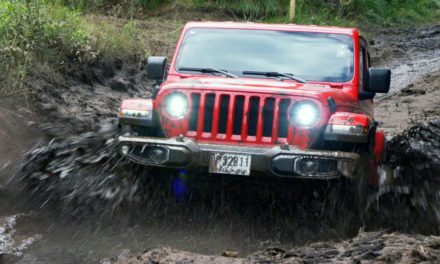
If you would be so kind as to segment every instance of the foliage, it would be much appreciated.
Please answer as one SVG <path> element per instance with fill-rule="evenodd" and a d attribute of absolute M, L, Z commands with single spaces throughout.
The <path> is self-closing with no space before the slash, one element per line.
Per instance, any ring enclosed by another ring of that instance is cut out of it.
<path fill-rule="evenodd" d="M 92 46 L 95 51 L 102 56 L 111 59 L 115 58 L 126 59 L 136 58 L 138 60 L 142 60 L 148 52 L 148 48 L 143 35 L 139 28 L 138 22 L 134 20 L 124 20 L 115 18 L 98 16 L 91 15 L 83 16 L 83 26 L 86 31 L 90 33 L 92 40 Z"/>
<path fill-rule="evenodd" d="M 139 11 L 148 10 L 152 10 L 156 8 L 161 4 L 166 3 L 170 3 L 174 0 L 51 0 L 54 1 L 60 1 L 64 5 L 69 7 L 73 9 L 82 10 L 83 12 L 94 13 L 102 13 L 109 14 L 115 16 L 128 18 L 132 18 L 138 15 Z"/>
<path fill-rule="evenodd" d="M 330 0 L 296 0 L 295 23 L 304 24 L 347 25 L 377 25 L 382 26 L 397 25 L 409 25 L 431 21 L 440 17 L 440 0 Z M 227 10 L 238 18 L 252 21 L 259 20 L 263 20 L 267 22 L 288 22 L 288 12 L 290 0 L 210 0 L 206 1 L 200 0 L 193 0 L 194 6 L 205 8 L 213 7 Z"/>
<path fill-rule="evenodd" d="M 248 20 L 258 20 L 267 17 L 274 16 L 280 13 L 284 13 L 285 7 L 289 4 L 289 0 L 268 0 L 264 1 L 254 0 L 244 0 L 240 1 L 228 0 L 216 0 L 215 3 L 216 6 L 224 9 L 230 12 L 236 16 L 240 16 Z"/>
<path fill-rule="evenodd" d="M 298 0 L 298 5 L 295 22 L 307 24 L 309 23 L 316 24 L 349 25 L 364 26 L 368 25 L 393 26 L 403 26 L 432 21 L 440 17 L 440 0 L 419 0 L 415 1 L 411 0 L 351 0 L 337 1 L 333 4 L 323 0 Z"/>
<path fill-rule="evenodd" d="M 0 92 L 11 92 L 18 86 L 22 86 L 28 72 L 31 68 L 36 66 L 36 62 L 43 64 L 48 63 L 52 63 L 62 65 L 66 59 L 81 59 L 84 54 L 88 50 L 88 34 L 80 26 L 80 14 L 56 3 L 49 3 L 44 0 L 24 1 L 26 0 L 3 0 L 0 4 L 0 80 L 4 86 Z"/>
<path fill-rule="evenodd" d="M 10 94 L 18 91 L 23 92 L 22 88 L 26 87 L 26 79 L 29 74 L 39 74 L 42 70 L 46 76 L 49 72 L 55 74 L 65 70 L 72 63 L 86 63 L 94 60 L 101 55 L 112 59 L 116 57 L 124 59 L 134 55 L 144 57 L 146 53 L 136 22 L 132 20 L 123 23 L 112 21 L 105 22 L 83 16 L 76 8 L 64 6 L 65 2 L 50 0 L 1 0 L 0 5 L 0 84 L 0 94 Z"/>

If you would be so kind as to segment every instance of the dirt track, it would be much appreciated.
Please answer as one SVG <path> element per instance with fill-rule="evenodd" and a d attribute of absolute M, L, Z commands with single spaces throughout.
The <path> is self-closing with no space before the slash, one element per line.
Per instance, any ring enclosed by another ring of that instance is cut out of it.
<path fill-rule="evenodd" d="M 130 257 L 129 253 L 125 252 L 116 259 L 107 261 L 107 263 L 137 263 L 141 264 L 160 263 L 229 263 L 233 264 L 252 263 L 346 263 L 419 263 L 423 262 L 438 263 L 440 260 L 440 237 L 427 237 L 419 235 L 406 235 L 380 232 L 360 233 L 357 237 L 346 241 L 337 243 L 333 242 L 320 242 L 298 247 L 288 250 L 275 247 L 266 248 L 266 250 L 255 253 L 244 259 L 240 259 L 222 256 L 218 257 L 198 255 L 193 253 L 170 249 L 166 247 L 149 250 L 141 254 Z M 222 255 L 228 255 L 227 252 Z"/>
<path fill-rule="evenodd" d="M 133 254 L 139 263 L 143 257 L 145 263 L 166 262 L 232 263 L 265 262 L 295 263 L 332 261 L 339 262 L 438 262 L 440 240 L 436 237 L 382 233 L 357 233 L 359 226 L 348 216 L 338 216 L 331 221 L 332 216 L 320 214 L 320 208 L 308 207 L 290 207 L 267 198 L 256 205 L 249 195 L 239 207 L 199 204 L 203 209 L 199 211 L 188 210 L 181 204 L 165 204 L 165 213 L 150 207 L 162 196 L 150 197 L 141 196 L 145 184 L 115 184 L 122 178 L 111 177 L 112 148 L 100 148 L 113 144 L 105 140 L 112 131 L 109 122 L 99 132 L 76 136 L 63 143 L 54 142 L 42 150 L 45 154 L 55 155 L 55 167 L 43 162 L 44 171 L 56 176 L 50 181 L 43 174 L 33 175 L 44 183 L 54 183 L 62 188 L 50 189 L 56 185 L 41 184 L 34 202 L 46 210 L 42 212 L 20 196 L 20 183 L 14 180 L 5 188 L 18 164 L 19 157 L 33 145 L 49 137 L 63 137 L 67 134 L 93 129 L 95 121 L 112 116 L 122 98 L 134 96 L 148 96 L 151 85 L 144 78 L 144 72 L 135 65 L 101 61 L 85 69 L 79 70 L 61 83 L 55 83 L 42 79 L 35 80 L 33 89 L 38 90 L 36 117 L 30 114 L 18 103 L 6 102 L 1 104 L 0 134 L 0 261 L 25 263 L 98 262 L 104 258 L 113 263 L 125 247 L 136 253 L 160 245 L 211 255 L 218 255 L 225 250 L 237 251 L 241 259 L 206 256 L 167 248 L 150 249 L 144 254 Z M 391 67 L 393 71 L 393 93 L 377 100 L 376 117 L 388 135 L 396 135 L 415 122 L 440 118 L 440 69 L 439 54 L 440 25 L 406 31 L 375 32 L 373 61 L 374 65 Z M 86 177 L 95 173 L 102 176 L 76 186 L 62 180 L 61 175 L 69 174 L 78 177 Z M 93 212 L 101 214 L 108 204 L 115 205 L 115 201 L 125 203 L 123 208 L 111 207 L 113 218 L 94 216 Z M 31 211 L 35 213 L 18 216 L 15 224 L 7 221 L 9 216 Z M 126 251 L 119 258 L 119 263 L 133 263 Z M 440 233 L 437 229 L 415 230 L 427 235 Z M 78 146 L 78 142 L 93 151 L 84 154 Z M 400 231 L 412 232 L 411 226 L 393 227 Z M 404 208 L 411 200 L 397 201 Z M 181 212 L 170 217 L 167 212 Z M 140 189 L 133 190 L 129 187 L 137 185 Z M 16 137 L 11 137 L 10 131 L 15 131 Z M 236 203 L 232 195 L 229 202 Z M 60 84 L 63 89 L 53 89 Z M 74 164 L 82 164 L 79 170 Z M 422 215 L 409 213 L 413 217 Z M 384 228 L 390 227 L 384 221 Z M 35 238 L 26 244 L 28 238 Z M 380 225 L 371 229 L 381 229 Z"/>

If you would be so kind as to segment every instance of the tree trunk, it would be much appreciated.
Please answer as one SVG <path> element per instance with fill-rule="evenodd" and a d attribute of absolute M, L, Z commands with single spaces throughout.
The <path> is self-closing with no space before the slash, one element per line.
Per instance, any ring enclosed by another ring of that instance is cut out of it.
<path fill-rule="evenodd" d="M 289 21 L 292 22 L 294 21 L 295 11 L 296 0 L 290 0 L 289 16 Z"/>

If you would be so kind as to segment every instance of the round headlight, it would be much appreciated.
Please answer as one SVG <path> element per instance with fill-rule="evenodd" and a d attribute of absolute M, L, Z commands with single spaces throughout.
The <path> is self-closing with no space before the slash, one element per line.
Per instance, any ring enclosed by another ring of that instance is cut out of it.
<path fill-rule="evenodd" d="M 310 101 L 307 101 L 303 102 L 299 102 L 293 105 L 290 110 L 289 113 L 290 120 L 297 126 L 306 127 L 314 125 L 319 119 L 320 113 L 319 114 L 319 109 L 316 105 L 316 104 Z"/>
<path fill-rule="evenodd" d="M 189 108 L 189 103 L 187 97 L 182 93 L 178 92 L 174 92 L 166 96 L 164 101 L 165 105 L 165 109 L 168 115 L 175 118 L 179 119 L 183 118 L 187 115 Z"/>

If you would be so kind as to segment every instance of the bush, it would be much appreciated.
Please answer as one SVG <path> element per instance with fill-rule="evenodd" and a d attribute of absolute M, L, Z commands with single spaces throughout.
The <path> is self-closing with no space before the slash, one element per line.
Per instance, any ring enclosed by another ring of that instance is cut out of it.
<path fill-rule="evenodd" d="M 81 60 L 83 56 L 90 48 L 88 47 L 89 39 L 87 32 L 82 29 L 80 14 L 56 3 L 50 3 L 44 0 L 36 0 L 32 1 L 20 0 L 3 0 L 0 4 L 0 80 L 3 86 L 1 91 L 4 93 L 13 92 L 14 88 L 22 85 L 27 75 L 28 70 L 31 66 L 35 67 L 37 63 L 42 64 L 48 63 L 62 65 L 67 60 Z"/>
<path fill-rule="evenodd" d="M 440 17 L 440 0 L 335 0 L 296 0 L 295 23 L 304 24 L 347 25 L 371 25 L 375 26 L 404 25 L 411 25 L 424 22 L 431 21 Z M 220 8 L 230 12 L 239 19 L 250 20 L 260 20 L 264 19 L 267 22 L 288 22 L 287 18 L 290 0 L 210 0 L 206 1 L 202 0 L 192 0 L 194 7 L 211 8 Z"/>
<path fill-rule="evenodd" d="M 350 25 L 390 26 L 399 26 L 412 25 L 420 23 L 432 21 L 440 17 L 440 0 L 352 0 L 336 1 L 314 0 L 297 0 L 297 9 L 295 22 L 303 24 Z"/>
<path fill-rule="evenodd" d="M 90 15 L 83 16 L 83 26 L 87 32 L 89 32 L 92 37 L 91 45 L 96 52 L 102 56 L 112 59 L 117 58 L 124 60 L 129 60 L 134 58 L 137 60 L 142 60 L 148 52 L 148 44 L 145 40 L 146 37 L 142 35 L 138 27 L 138 23 L 134 20 L 127 20 L 115 18 Z"/>
<path fill-rule="evenodd" d="M 43 74 L 47 76 L 55 77 L 57 73 L 70 70 L 72 63 L 87 63 L 93 61 L 99 56 L 105 56 L 109 59 L 119 58 L 124 59 L 136 58 L 141 60 L 147 53 L 145 44 L 142 40 L 136 22 L 131 20 L 106 19 L 102 17 L 85 16 L 71 6 L 67 7 L 61 1 L 47 0 L 0 0 L 0 94 L 9 94 L 17 92 L 31 92 L 20 89 L 26 87 L 26 80 L 29 74 Z"/>

